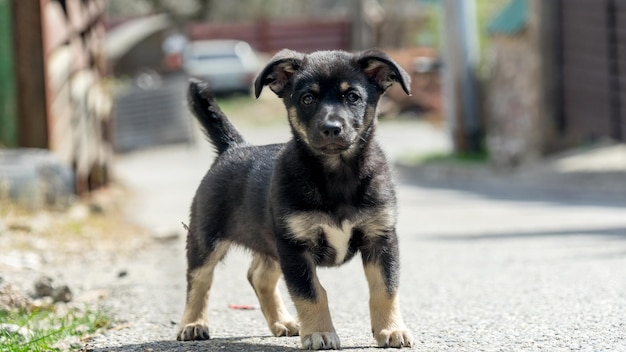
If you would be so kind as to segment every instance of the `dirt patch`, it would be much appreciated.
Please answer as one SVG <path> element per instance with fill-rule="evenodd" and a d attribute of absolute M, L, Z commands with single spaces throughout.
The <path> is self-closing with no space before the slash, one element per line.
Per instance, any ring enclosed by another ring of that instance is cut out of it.
<path fill-rule="evenodd" d="M 43 276 L 49 277 L 57 282 L 77 281 L 89 275 L 89 268 L 94 265 L 103 265 L 108 266 L 132 255 L 139 249 L 146 245 L 149 235 L 146 230 L 135 224 L 124 214 L 123 203 L 128 195 L 122 188 L 112 186 L 104 190 L 96 192 L 88 199 L 77 200 L 71 207 L 63 211 L 47 210 L 30 212 L 5 203 L 0 209 L 0 247 L 4 249 L 0 255 L 0 271 L 4 280 L 24 291 L 32 293 L 35 291 L 34 282 Z"/>

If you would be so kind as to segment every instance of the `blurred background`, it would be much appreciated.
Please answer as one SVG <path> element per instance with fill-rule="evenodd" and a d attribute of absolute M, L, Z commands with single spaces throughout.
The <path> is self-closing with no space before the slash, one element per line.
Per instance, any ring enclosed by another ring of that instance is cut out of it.
<path fill-rule="evenodd" d="M 383 49 L 411 75 L 411 97 L 394 85 L 380 101 L 377 138 L 393 166 L 397 181 L 403 276 L 403 312 L 420 350 L 626 350 L 623 334 L 626 311 L 626 84 L 626 0 L 0 0 L 0 344 L 10 350 L 167 351 L 186 349 L 173 340 L 185 298 L 185 228 L 192 196 L 215 155 L 188 109 L 185 95 L 190 75 L 211 81 L 220 106 L 250 143 L 281 143 L 290 137 L 284 104 L 267 88 L 258 100 L 251 95 L 251 82 L 270 57 L 283 47 L 301 51 Z M 253 290 L 246 290 L 247 253 L 234 252 L 220 269 L 224 278 L 211 294 L 212 313 L 218 316 L 210 332 L 219 338 L 197 345 L 197 349 L 293 350 L 295 339 L 269 339 L 261 313 L 231 308 L 256 304 Z M 367 286 L 357 259 L 338 275 L 319 270 L 339 322 L 342 344 L 355 351 L 371 351 L 367 306 Z M 30 313 L 42 308 L 54 319 L 47 323 Z M 53 341 L 18 333 L 26 327 Z"/>
<path fill-rule="evenodd" d="M 111 182 L 115 155 L 163 145 L 195 142 L 196 129 L 187 111 L 184 94 L 189 75 L 209 79 L 231 117 L 254 114 L 243 118 L 260 123 L 284 118 L 281 104 L 268 97 L 254 103 L 250 93 L 250 83 L 268 58 L 283 47 L 306 52 L 331 49 L 356 50 L 377 47 L 384 49 L 412 75 L 412 97 L 393 87 L 379 104 L 382 122 L 399 118 L 427 121 L 449 139 L 451 157 L 480 159 L 496 169 L 517 170 L 569 148 L 625 141 L 626 127 L 626 2 L 614 0 L 327 0 L 299 2 L 284 0 L 246 1 L 176 0 L 0 0 L 0 173 L 2 197 L 25 198 L 32 204 L 60 201 L 64 194 L 86 194 Z M 43 192 L 39 184 L 43 178 L 48 185 Z"/>

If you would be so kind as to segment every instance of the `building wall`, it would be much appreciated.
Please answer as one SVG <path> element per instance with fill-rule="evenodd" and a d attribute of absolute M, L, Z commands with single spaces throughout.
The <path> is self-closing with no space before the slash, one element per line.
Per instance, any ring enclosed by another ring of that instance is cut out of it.
<path fill-rule="evenodd" d="M 626 1 L 620 0 L 562 0 L 559 7 L 557 22 L 559 23 L 558 62 L 561 89 L 559 97 L 560 107 L 560 131 L 565 142 L 574 145 L 582 145 L 608 139 L 622 142 L 626 140 L 626 45 Z"/>
<path fill-rule="evenodd" d="M 500 166 L 513 166 L 527 162 L 556 151 L 606 140 L 622 142 L 626 139 L 626 63 L 626 51 L 624 44 L 626 21 L 626 2 L 613 0 L 566 0 L 558 1 L 526 0 L 529 14 L 523 30 L 514 33 L 493 35 L 488 57 L 490 72 L 487 84 L 486 109 L 488 124 L 487 144 L 494 164 Z"/>
<path fill-rule="evenodd" d="M 485 97 L 485 108 L 487 120 L 487 136 L 486 140 L 491 160 L 497 167 L 512 167 L 531 162 L 541 157 L 549 150 L 554 134 L 552 107 L 549 101 L 551 87 L 550 62 L 544 50 L 546 35 L 544 9 L 541 0 L 528 0 L 528 15 L 524 29 L 512 34 L 494 34 L 491 38 L 492 42 L 487 55 L 488 64 L 490 68 Z"/>

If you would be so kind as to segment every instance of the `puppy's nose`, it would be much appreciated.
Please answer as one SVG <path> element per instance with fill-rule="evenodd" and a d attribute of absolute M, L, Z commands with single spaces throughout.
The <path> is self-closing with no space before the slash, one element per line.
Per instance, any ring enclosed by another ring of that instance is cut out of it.
<path fill-rule="evenodd" d="M 326 121 L 322 124 L 321 129 L 322 134 L 326 137 L 329 138 L 336 137 L 340 135 L 342 131 L 342 125 L 340 121 Z"/>

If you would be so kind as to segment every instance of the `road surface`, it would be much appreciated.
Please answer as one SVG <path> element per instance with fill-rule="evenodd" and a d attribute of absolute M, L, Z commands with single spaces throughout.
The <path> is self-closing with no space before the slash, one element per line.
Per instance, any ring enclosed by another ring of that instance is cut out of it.
<path fill-rule="evenodd" d="M 626 351 L 626 198 L 600 194 L 578 194 L 573 190 L 539 188 L 513 182 L 491 183 L 487 180 L 435 179 L 421 180 L 411 169 L 400 168 L 397 173 L 398 183 L 401 266 L 401 302 L 404 319 L 415 338 L 414 351 Z M 210 301 L 211 341 L 177 343 L 175 338 L 185 299 L 185 273 L 184 238 L 182 234 L 179 238 L 157 240 L 129 262 L 117 263 L 129 273 L 122 279 L 103 279 L 102 284 L 113 292 L 106 303 L 120 321 L 117 328 L 95 338 L 86 348 L 90 351 L 293 351 L 300 347 L 299 337 L 275 338 L 269 333 L 254 294 L 245 277 L 250 257 L 243 251 L 233 251 L 218 269 Z M 201 140 L 196 145 L 166 147 L 120 156 L 116 163 L 118 177 L 135 193 L 128 206 L 129 217 L 161 233 L 183 232 L 180 223 L 188 220 L 188 208 L 196 186 L 211 162 L 213 155 L 208 144 Z M 333 320 L 344 349 L 355 351 L 378 351 L 370 334 L 367 287 L 360 263 L 357 259 L 342 267 L 321 270 L 320 278 L 328 293 Z M 413 121 L 383 122 L 378 130 L 381 142 L 393 160 L 408 151 L 426 153 L 449 148 L 445 134 L 427 124 Z M 282 141 L 287 138 L 287 128 L 241 128 L 250 140 L 259 143 Z M 258 308 L 250 310 L 231 309 L 228 305 L 251 305 Z M 113 276 L 103 269 L 103 277 Z"/>

